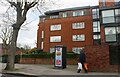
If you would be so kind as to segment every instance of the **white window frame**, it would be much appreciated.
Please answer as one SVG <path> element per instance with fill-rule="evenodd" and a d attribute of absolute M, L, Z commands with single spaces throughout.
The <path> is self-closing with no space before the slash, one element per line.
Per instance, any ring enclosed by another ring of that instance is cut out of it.
<path fill-rule="evenodd" d="M 61 36 L 50 36 L 50 42 L 61 42 Z"/>
<path fill-rule="evenodd" d="M 83 22 L 79 22 L 81 23 L 72 23 L 72 29 L 81 29 L 85 28 L 85 23 Z"/>
<path fill-rule="evenodd" d="M 61 30 L 61 24 L 56 24 L 58 25 L 51 25 L 50 27 L 50 31 L 51 31 Z"/>
<path fill-rule="evenodd" d="M 73 41 L 85 41 L 85 34 L 82 34 L 78 35 L 73 35 L 72 38 Z"/>

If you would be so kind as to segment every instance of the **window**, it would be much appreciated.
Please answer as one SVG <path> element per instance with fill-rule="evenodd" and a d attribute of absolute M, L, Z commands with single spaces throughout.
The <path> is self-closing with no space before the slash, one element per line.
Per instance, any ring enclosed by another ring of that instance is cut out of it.
<path fill-rule="evenodd" d="M 102 0 L 102 5 L 105 6 L 106 6 L 106 0 Z"/>
<path fill-rule="evenodd" d="M 102 11 L 102 17 L 109 17 L 114 16 L 114 10 L 104 10 L 106 11 Z"/>
<path fill-rule="evenodd" d="M 120 27 L 117 27 L 117 41 L 120 42 Z"/>
<path fill-rule="evenodd" d="M 84 15 L 84 10 L 79 10 L 81 11 L 75 11 L 73 12 L 73 16 L 80 16 Z"/>
<path fill-rule="evenodd" d="M 94 35 L 93 38 L 96 39 L 100 39 L 100 35 Z"/>
<path fill-rule="evenodd" d="M 61 36 L 51 36 L 50 38 L 50 42 L 61 42 Z"/>
<path fill-rule="evenodd" d="M 62 13 L 62 17 L 65 17 L 63 18 L 67 17 L 67 12 L 63 12 L 65 13 Z"/>
<path fill-rule="evenodd" d="M 56 52 L 55 51 L 55 49 L 54 48 L 50 48 L 50 53 Z"/>
<path fill-rule="evenodd" d="M 61 24 L 57 24 L 59 25 L 51 25 L 50 28 L 51 31 L 60 30 L 61 30 Z"/>
<path fill-rule="evenodd" d="M 99 18 L 99 9 L 92 9 L 92 15 L 93 19 Z"/>
<path fill-rule="evenodd" d="M 93 32 L 100 32 L 100 22 L 98 21 L 94 22 L 93 23 Z"/>
<path fill-rule="evenodd" d="M 84 27 L 84 22 L 79 22 L 81 23 L 73 23 L 72 25 L 72 29 L 83 29 Z"/>
<path fill-rule="evenodd" d="M 117 33 L 120 33 L 120 27 L 117 27 Z"/>
<path fill-rule="evenodd" d="M 54 16 L 50 16 L 50 19 L 59 18 L 59 16 L 57 15 L 52 15 Z"/>
<path fill-rule="evenodd" d="M 41 45 L 41 49 L 43 49 L 44 42 L 42 40 Z"/>
<path fill-rule="evenodd" d="M 40 17 L 40 22 L 44 22 L 45 21 L 45 17 Z"/>
<path fill-rule="evenodd" d="M 120 23 L 120 9 L 115 9 L 115 15 L 117 24 L 118 23 Z"/>
<path fill-rule="evenodd" d="M 44 38 L 44 31 L 42 31 L 42 38 Z"/>
<path fill-rule="evenodd" d="M 105 30 L 106 42 L 109 42 L 116 41 L 116 31 L 115 27 L 109 27 L 105 28 Z"/>
<path fill-rule="evenodd" d="M 79 54 L 80 54 L 80 51 L 85 47 L 73 47 L 72 50 L 72 52 Z"/>
<path fill-rule="evenodd" d="M 85 35 L 83 34 L 79 35 L 73 35 L 72 39 L 73 37 L 73 41 L 85 41 Z"/>
<path fill-rule="evenodd" d="M 102 11 L 102 19 L 103 23 L 111 23 L 115 22 L 114 14 L 114 10 L 105 10 L 107 11 Z"/>
<path fill-rule="evenodd" d="M 115 9 L 115 15 L 120 15 L 120 9 Z"/>
<path fill-rule="evenodd" d="M 116 16 L 116 23 L 120 23 L 120 16 Z"/>
<path fill-rule="evenodd" d="M 103 19 L 103 23 L 114 23 L 115 22 L 115 18 L 113 17 L 104 17 Z"/>

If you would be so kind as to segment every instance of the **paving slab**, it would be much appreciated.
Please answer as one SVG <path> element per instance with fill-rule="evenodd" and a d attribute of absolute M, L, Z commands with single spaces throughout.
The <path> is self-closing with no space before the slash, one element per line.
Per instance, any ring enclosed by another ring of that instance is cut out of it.
<path fill-rule="evenodd" d="M 81 77 L 87 77 L 87 76 L 91 77 L 95 76 L 98 77 L 96 76 L 100 77 L 99 76 L 103 77 L 107 76 L 105 77 L 120 77 L 120 74 L 116 72 L 117 73 L 109 72 L 92 72 L 84 73 L 84 71 L 80 72 L 82 73 L 77 73 L 77 65 L 67 65 L 67 68 L 63 69 L 56 69 L 55 70 L 54 65 L 48 65 L 34 64 L 15 64 L 15 66 L 16 70 L 14 71 L 4 71 L 0 73 L 8 73 L 17 74 L 21 74 L 35 76 L 45 77 L 46 75 L 46 77 L 51 76 L 51 77 L 59 75 L 60 76 L 64 76 L 75 77 L 73 76 L 77 77 L 81 75 Z M 3 70 L 5 67 L 5 63 L 1 63 L 2 67 Z"/>

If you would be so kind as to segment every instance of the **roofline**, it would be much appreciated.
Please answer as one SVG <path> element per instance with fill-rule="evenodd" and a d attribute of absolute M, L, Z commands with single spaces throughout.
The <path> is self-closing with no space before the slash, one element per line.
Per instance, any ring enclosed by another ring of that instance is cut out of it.
<path fill-rule="evenodd" d="M 44 17 L 46 17 L 46 15 L 40 15 L 39 18 Z"/>
<path fill-rule="evenodd" d="M 76 7 L 63 9 L 55 10 L 47 11 L 46 10 L 45 15 L 50 15 L 54 13 L 64 12 L 67 11 L 72 11 L 77 10 L 88 9 L 92 7 L 90 6 L 85 6 L 81 7 Z"/>
<path fill-rule="evenodd" d="M 116 9 L 120 8 L 120 6 L 115 6 L 113 7 L 101 7 L 100 10 L 105 10 Z"/>

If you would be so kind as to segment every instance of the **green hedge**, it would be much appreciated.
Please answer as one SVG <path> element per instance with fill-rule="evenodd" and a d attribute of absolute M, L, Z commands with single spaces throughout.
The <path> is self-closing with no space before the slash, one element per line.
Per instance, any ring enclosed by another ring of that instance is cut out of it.
<path fill-rule="evenodd" d="M 23 53 L 22 58 L 53 58 L 54 56 L 54 54 L 52 53 L 43 53 L 39 54 L 24 54 Z"/>
<path fill-rule="evenodd" d="M 22 58 L 54 58 L 54 53 L 43 53 L 39 54 L 26 54 L 22 55 Z M 78 58 L 78 54 L 72 53 L 67 53 L 66 56 L 68 59 L 74 58 Z"/>
<path fill-rule="evenodd" d="M 79 55 L 74 53 L 67 53 L 66 55 L 67 59 L 76 58 L 78 58 Z"/>
<path fill-rule="evenodd" d="M 22 56 L 20 55 L 15 55 L 15 63 L 19 63 L 20 59 L 20 57 L 25 58 L 54 58 L 54 53 L 43 53 L 39 54 L 23 54 Z M 76 58 L 78 58 L 78 54 L 72 53 L 67 53 L 66 55 L 67 59 Z M 7 55 L 2 55 L 2 63 L 6 63 L 7 61 Z"/>

